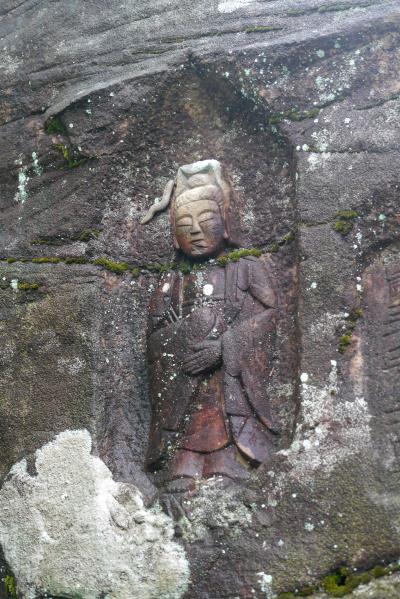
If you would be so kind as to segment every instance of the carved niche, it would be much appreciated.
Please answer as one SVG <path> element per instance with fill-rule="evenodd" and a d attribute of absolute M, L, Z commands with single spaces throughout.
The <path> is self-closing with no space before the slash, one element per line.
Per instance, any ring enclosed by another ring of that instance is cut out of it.
<path fill-rule="evenodd" d="M 169 206 L 174 246 L 195 264 L 203 264 L 185 275 L 178 271 L 165 273 L 151 299 L 149 311 L 148 340 L 148 356 L 152 418 L 149 443 L 146 461 L 147 469 L 155 474 L 160 484 L 171 493 L 186 492 L 195 487 L 198 480 L 218 475 L 232 481 L 243 481 L 262 463 L 269 461 L 280 445 L 280 427 L 272 413 L 267 381 L 271 374 L 272 357 L 276 343 L 278 314 L 275 284 L 268 258 L 245 255 L 236 261 L 227 260 L 225 265 L 215 259 L 222 255 L 229 241 L 229 226 L 228 211 L 233 190 L 220 163 L 215 160 L 206 160 L 179 167 L 176 179 L 167 184 L 162 201 L 151 208 L 142 222 L 146 223 L 159 211 Z"/>

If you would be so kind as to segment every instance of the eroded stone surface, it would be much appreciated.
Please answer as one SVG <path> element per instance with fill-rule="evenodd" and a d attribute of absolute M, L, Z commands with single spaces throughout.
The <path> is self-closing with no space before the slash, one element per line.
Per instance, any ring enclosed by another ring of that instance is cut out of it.
<path fill-rule="evenodd" d="M 275 456 L 273 464 L 258 471 L 247 487 L 229 493 L 219 486 L 203 489 L 193 501 L 194 522 L 182 524 L 183 540 L 191 568 L 191 582 L 186 598 L 261 597 L 317 583 L 329 572 L 344 564 L 362 569 L 396 558 L 400 552 L 396 409 L 397 383 L 385 363 L 387 323 L 379 300 L 384 281 L 376 283 L 373 275 L 399 263 L 399 157 L 398 146 L 399 42 L 398 1 L 370 1 L 196 2 L 61 3 L 9 0 L 0 9 L 2 40 L 0 125 L 1 165 L 1 258 L 27 258 L 27 263 L 2 264 L 2 358 L 6 373 L 1 386 L 1 474 L 66 428 L 90 428 L 96 450 L 117 479 L 137 485 L 151 501 L 155 490 L 143 472 L 150 412 L 145 355 L 145 323 L 149 298 L 159 279 L 147 266 L 177 259 L 171 248 L 167 215 L 160 215 L 142 232 L 138 222 L 180 165 L 214 156 L 226 165 L 237 196 L 235 232 L 238 246 L 261 248 L 275 264 L 283 294 L 293 305 L 293 318 L 283 322 L 278 333 L 287 352 L 281 356 L 280 371 L 299 363 L 297 378 L 276 382 L 270 400 L 285 413 L 288 396 L 297 398 L 294 444 Z M 103 255 L 141 268 L 137 279 L 128 272 L 120 276 L 90 264 L 35 264 L 30 261 L 37 256 L 80 256 L 89 261 Z M 339 211 L 355 212 L 345 235 L 335 228 Z M 57 113 L 65 129 L 45 132 L 45 119 Z M 18 290 L 18 281 L 40 283 L 39 293 Z M 298 263 L 298 287 L 291 282 Z"/>
<path fill-rule="evenodd" d="M 35 597 L 37 593 L 65 596 L 78 596 L 84 599 L 95 599 L 102 595 L 120 599 L 132 597 L 178 599 L 183 595 L 187 585 L 189 570 L 183 549 L 172 540 L 173 528 L 170 519 L 157 508 L 147 509 L 136 486 L 114 482 L 110 471 L 99 458 L 91 455 L 91 436 L 85 429 L 62 432 L 51 442 L 39 449 L 35 455 L 35 475 L 28 474 L 26 460 L 14 464 L 0 492 L 0 537 L 7 561 L 15 573 L 19 592 L 26 598 Z"/>

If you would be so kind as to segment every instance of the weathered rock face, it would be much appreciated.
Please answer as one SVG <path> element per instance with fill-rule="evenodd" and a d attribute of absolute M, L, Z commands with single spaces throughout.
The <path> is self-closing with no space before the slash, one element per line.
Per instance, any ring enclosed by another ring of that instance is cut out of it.
<path fill-rule="evenodd" d="M 63 432 L 52 442 L 36 452 L 36 472 L 34 476 L 28 474 L 26 461 L 21 461 L 14 466 L 1 492 L 1 537 L 3 545 L 8 548 L 7 556 L 18 581 L 18 589 L 26 596 L 35 596 L 36 592 L 49 593 L 59 596 L 82 596 L 95 599 L 100 595 L 119 598 L 132 597 L 132 588 L 141 597 L 181 597 L 187 587 L 188 569 L 183 549 L 171 540 L 173 530 L 169 519 L 159 510 L 146 510 L 139 492 L 130 484 L 113 482 L 110 472 L 100 459 L 91 455 L 91 442 L 89 432 L 76 430 Z"/>
<path fill-rule="evenodd" d="M 1 256 L 0 303 L 1 307 L 0 458 L 0 538 L 9 573 L 3 594 L 12 596 L 14 579 L 20 596 L 143 597 L 271 597 L 298 589 L 322 587 L 324 577 L 342 565 L 362 571 L 397 560 L 400 551 L 399 468 L 400 447 L 398 386 L 400 289 L 399 212 L 399 8 L 397 2 L 282 1 L 178 2 L 29 2 L 6 1 L 0 9 L 0 29 L 3 37 L 0 106 Z M 181 525 L 181 537 L 171 541 L 172 522 L 157 510 L 156 486 L 143 468 L 150 423 L 146 342 L 148 303 L 162 270 L 178 259 L 171 243 L 167 213 L 158 215 L 145 229 L 138 222 L 180 165 L 214 157 L 225 166 L 236 194 L 231 208 L 233 241 L 240 247 L 260 249 L 273 266 L 278 290 L 289 306 L 279 332 L 278 378 L 271 398 L 286 423 L 285 442 L 272 461 L 261 466 L 246 485 L 223 488 L 216 481 L 204 481 Z M 393 574 L 356 590 L 354 596 L 395 597 L 398 581 Z M 111 516 L 122 488 L 129 500 L 121 520 Z M 136 510 L 143 512 L 143 522 L 135 521 Z"/>

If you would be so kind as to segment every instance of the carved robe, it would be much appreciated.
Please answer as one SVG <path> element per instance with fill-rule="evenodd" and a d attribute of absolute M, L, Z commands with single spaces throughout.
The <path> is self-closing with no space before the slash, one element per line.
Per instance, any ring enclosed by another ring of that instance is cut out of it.
<path fill-rule="evenodd" d="M 148 344 L 152 417 L 147 463 L 149 469 L 155 471 L 167 469 L 171 478 L 182 476 L 205 478 L 214 474 L 224 474 L 233 478 L 244 478 L 250 469 L 269 459 L 276 447 L 279 432 L 271 416 L 267 391 L 274 351 L 277 319 L 276 299 L 268 264 L 259 258 L 247 257 L 223 267 L 216 265 L 191 274 L 169 273 L 163 277 L 151 300 Z M 221 359 L 208 371 L 195 376 L 186 374 L 182 368 L 183 359 L 193 352 L 193 344 L 212 339 L 221 341 Z"/>

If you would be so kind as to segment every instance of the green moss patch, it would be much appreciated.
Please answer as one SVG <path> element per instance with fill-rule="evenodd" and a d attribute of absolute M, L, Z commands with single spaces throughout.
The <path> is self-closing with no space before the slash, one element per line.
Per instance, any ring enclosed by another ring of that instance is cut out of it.
<path fill-rule="evenodd" d="M 83 230 L 75 234 L 70 235 L 68 234 L 62 234 L 55 236 L 45 236 L 36 238 L 30 241 L 30 245 L 45 245 L 58 246 L 69 243 L 77 241 L 88 242 L 92 239 L 96 239 L 100 236 L 101 231 L 95 228 L 84 228 Z"/>
<path fill-rule="evenodd" d="M 33 258 L 31 259 L 32 263 L 41 263 L 39 264 L 46 263 L 54 263 L 52 264 L 59 263 L 61 260 L 62 259 L 58 257 L 54 257 L 50 256 L 51 257 L 39 257 Z"/>
<path fill-rule="evenodd" d="M 354 308 L 350 313 L 348 317 L 346 317 L 346 330 L 344 334 L 340 338 L 339 346 L 338 351 L 343 354 L 351 343 L 352 335 L 355 328 L 359 319 L 363 316 L 363 312 L 362 308 Z"/>
<path fill-rule="evenodd" d="M 393 569 L 389 567 L 375 566 L 372 570 L 359 573 L 352 572 L 348 567 L 342 567 L 325 577 L 322 583 L 323 588 L 327 594 L 333 597 L 344 597 L 349 594 L 355 589 L 362 584 L 367 584 L 376 578 L 384 576 L 393 572 Z"/>
<path fill-rule="evenodd" d="M 64 260 L 65 264 L 86 264 L 89 262 L 87 258 L 84 256 L 72 256 L 68 257 L 65 257 Z"/>
<path fill-rule="evenodd" d="M 45 132 L 48 134 L 62 134 L 66 135 L 67 133 L 67 129 L 65 125 L 59 116 L 53 116 L 48 119 L 45 125 Z"/>
<path fill-rule="evenodd" d="M 303 9 L 290 9 L 286 11 L 286 14 L 289 16 L 301 16 L 307 14 L 307 10 Z"/>
<path fill-rule="evenodd" d="M 348 233 L 352 230 L 354 225 L 354 221 L 359 215 L 357 212 L 351 209 L 343 210 L 336 213 L 335 217 L 336 219 L 333 225 L 334 230 L 344 236 L 348 235 Z"/>
<path fill-rule="evenodd" d="M 291 108 L 286 111 L 282 111 L 271 115 L 268 119 L 268 123 L 271 125 L 278 124 L 283 120 L 300 121 L 309 119 L 314 118 L 319 114 L 321 108 L 314 108 L 307 111 L 300 111 L 296 108 Z"/>
<path fill-rule="evenodd" d="M 7 574 L 4 578 L 4 585 L 9 599 L 18 599 L 16 584 L 14 576 Z"/>
<path fill-rule="evenodd" d="M 262 254 L 262 250 L 255 248 L 250 249 L 244 249 L 234 250 L 226 255 L 222 256 L 217 259 L 217 263 L 221 266 L 225 266 L 231 262 L 238 262 L 241 258 L 249 256 L 260 257 Z"/>
<path fill-rule="evenodd" d="M 39 283 L 33 282 L 18 281 L 18 289 L 24 291 L 33 291 L 38 290 L 40 286 Z"/>
<path fill-rule="evenodd" d="M 185 260 L 176 265 L 176 268 L 183 274 L 188 274 L 192 272 L 197 272 L 203 270 L 209 263 L 209 261 L 201 262 L 198 263 L 194 262 L 190 262 Z"/>
<path fill-rule="evenodd" d="M 249 34 L 254 33 L 258 33 L 283 30 L 283 28 L 279 26 L 267 25 L 257 25 L 255 26 L 251 26 L 245 29 L 245 33 Z"/>
<path fill-rule="evenodd" d="M 295 235 L 293 231 L 291 231 L 288 233 L 282 238 L 281 243 L 282 244 L 288 244 L 294 241 L 295 239 Z"/>
<path fill-rule="evenodd" d="M 71 145 L 68 146 L 64 144 L 55 144 L 54 147 L 58 152 L 62 154 L 66 164 L 65 163 L 66 168 L 71 169 L 81 166 L 86 163 L 89 159 L 89 157 L 83 155 L 77 146 Z"/>
<path fill-rule="evenodd" d="M 147 264 L 143 266 L 143 269 L 152 272 L 160 274 L 171 271 L 179 267 L 176 263 L 168 263 L 164 264 L 156 263 L 153 264 Z"/>
<path fill-rule="evenodd" d="M 268 245 L 266 249 L 268 253 L 277 253 L 281 247 L 292 243 L 295 239 L 295 234 L 293 231 L 289 231 L 288 233 L 283 236 L 280 240 L 272 242 Z"/>
<path fill-rule="evenodd" d="M 8 263 L 19 262 L 28 262 L 41 264 L 48 263 L 56 264 L 64 262 L 66 265 L 83 264 L 91 264 L 102 267 L 116 274 L 120 275 L 128 272 L 135 278 L 139 277 L 142 270 L 157 274 L 161 274 L 177 270 L 184 274 L 201 271 L 211 263 L 216 262 L 218 265 L 223 267 L 232 262 L 237 262 L 242 258 L 250 256 L 259 257 L 263 254 L 259 248 L 251 248 L 249 249 L 236 249 L 220 257 L 216 261 L 213 259 L 200 262 L 195 262 L 184 260 L 179 262 L 163 263 L 152 263 L 135 266 L 126 262 L 121 262 L 115 261 L 105 256 L 102 256 L 92 260 L 83 255 L 77 256 L 68 256 L 62 257 L 54 256 L 50 256 L 30 258 L 7 258 Z M 291 243 L 294 238 L 294 233 L 290 232 L 278 243 L 276 241 L 267 248 L 268 252 L 278 251 L 280 245 Z M 95 236 L 97 230 L 88 230 L 87 236 Z"/>
<path fill-rule="evenodd" d="M 111 260 L 106 257 L 100 257 L 93 261 L 94 265 L 102 266 L 108 270 L 116 274 L 122 274 L 129 270 L 131 266 L 125 262 L 118 262 Z"/>
<path fill-rule="evenodd" d="M 77 238 L 72 239 L 74 240 L 78 240 L 83 242 L 87 242 L 91 240 L 92 239 L 96 239 L 100 236 L 100 231 L 97 229 L 90 229 L 84 228 Z"/>
<path fill-rule="evenodd" d="M 385 576 L 387 576 L 400 571 L 400 563 L 398 562 L 387 566 L 378 565 L 369 570 L 362 572 L 357 572 L 347 567 L 343 566 L 325 576 L 319 584 L 315 586 L 309 586 L 298 589 L 293 592 L 284 592 L 278 595 L 276 599 L 294 599 L 298 597 L 304 597 L 311 596 L 312 594 L 322 590 L 331 597 L 344 597 L 350 594 L 359 586 L 363 584 L 367 584 L 373 580 Z"/>
<path fill-rule="evenodd" d="M 318 8 L 318 12 L 320 13 L 335 12 L 340 12 L 349 10 L 355 6 L 350 4 L 338 3 L 339 4 L 335 4 L 327 6 L 322 6 Z"/>
<path fill-rule="evenodd" d="M 340 337 L 340 340 L 338 350 L 340 353 L 344 353 L 347 348 L 351 343 L 351 339 L 352 337 L 351 333 L 346 333 Z"/>

